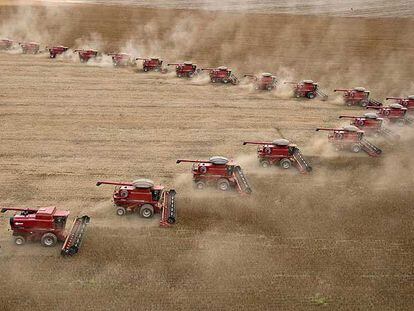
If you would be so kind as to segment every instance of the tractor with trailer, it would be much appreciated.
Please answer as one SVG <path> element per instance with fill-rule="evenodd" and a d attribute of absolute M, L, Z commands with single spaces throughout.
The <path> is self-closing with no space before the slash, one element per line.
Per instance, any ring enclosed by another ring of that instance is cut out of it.
<path fill-rule="evenodd" d="M 111 56 L 114 68 L 115 67 L 122 67 L 133 66 L 135 63 L 131 55 L 124 53 L 109 53 L 106 55 Z"/>
<path fill-rule="evenodd" d="M 370 98 L 370 91 L 367 90 L 363 87 L 356 87 L 352 89 L 335 89 L 334 92 L 344 92 L 343 95 L 343 99 L 346 105 L 349 106 L 354 106 L 358 105 L 362 107 L 373 106 L 379 107 L 382 106 L 382 102 Z"/>
<path fill-rule="evenodd" d="M 175 162 L 178 164 L 184 162 L 193 163 L 191 171 L 193 175 L 193 179 L 196 189 L 201 190 L 209 186 L 217 187 L 220 191 L 229 191 L 230 189 L 234 189 L 241 194 L 250 194 L 252 191 L 250 186 L 240 166 L 224 157 L 220 156 L 214 156 L 207 160 L 193 160 L 179 159 Z"/>
<path fill-rule="evenodd" d="M 189 61 L 185 61 L 187 62 L 179 63 L 168 63 L 167 66 L 175 66 L 176 76 L 179 78 L 185 77 L 190 78 L 194 77 L 194 76 L 199 74 L 201 70 L 197 69 L 197 65 Z"/>
<path fill-rule="evenodd" d="M 50 48 L 48 48 L 49 52 L 49 56 L 51 59 L 55 58 L 59 55 L 60 55 L 66 52 L 70 48 L 63 46 L 54 46 Z"/>
<path fill-rule="evenodd" d="M 379 107 L 375 106 L 367 106 L 367 109 L 376 109 L 378 113 L 379 116 L 387 120 L 392 124 L 396 124 L 397 125 L 402 126 L 410 124 L 413 124 L 414 120 L 413 119 L 408 117 L 407 114 L 407 108 L 399 104 L 395 103 L 386 106 Z"/>
<path fill-rule="evenodd" d="M 293 88 L 294 96 L 297 98 L 304 98 L 313 99 L 317 97 L 318 96 L 320 96 L 323 101 L 324 99 L 324 101 L 328 99 L 328 95 L 319 89 L 319 87 L 318 83 L 317 83 L 312 80 L 303 80 L 299 82 L 284 82 L 284 84 L 294 84 Z"/>
<path fill-rule="evenodd" d="M 59 210 L 55 207 L 46 207 L 37 209 L 29 208 L 3 207 L 0 212 L 14 211 L 19 212 L 14 214 L 10 219 L 10 226 L 13 233 L 15 245 L 22 245 L 29 241 L 39 241 L 44 247 L 53 247 L 59 242 L 64 242 L 60 253 L 64 256 L 70 256 L 76 254 L 79 250 L 86 231 L 86 227 L 90 221 L 90 217 L 86 216 L 76 217 L 73 222 L 72 226 L 69 231 L 65 231 L 66 225 L 70 212 Z"/>
<path fill-rule="evenodd" d="M 287 139 L 277 139 L 271 142 L 255 141 L 247 141 L 243 142 L 243 145 L 249 144 L 258 145 L 257 151 L 257 155 L 259 160 L 260 165 L 265 168 L 269 167 L 273 165 L 277 165 L 284 169 L 288 169 L 292 167 L 292 166 L 296 166 L 299 171 L 304 174 L 308 173 L 312 171 L 312 167 L 310 165 L 305 159 L 299 149 L 295 144 L 291 144 Z"/>
<path fill-rule="evenodd" d="M 413 111 L 414 111 L 414 95 L 410 95 L 405 98 L 399 97 L 387 97 L 386 100 L 394 100 L 395 102 L 396 103 L 401 105 L 406 108 L 408 112 Z"/>
<path fill-rule="evenodd" d="M 23 55 L 24 54 L 35 54 L 39 53 L 40 48 L 40 44 L 36 42 L 25 42 L 23 43 L 19 43 L 20 46 L 22 50 Z"/>
<path fill-rule="evenodd" d="M 342 128 L 317 128 L 316 131 L 329 131 L 328 139 L 330 143 L 334 145 L 337 150 L 347 150 L 351 151 L 358 154 L 361 150 L 365 152 L 370 156 L 374 157 L 378 157 L 383 151 L 368 141 L 364 137 L 364 132 L 355 126 L 350 125 Z"/>
<path fill-rule="evenodd" d="M 79 57 L 81 63 L 87 63 L 89 60 L 94 59 L 98 56 L 98 51 L 93 49 L 76 49 L 75 48 L 74 53 L 78 53 Z"/>
<path fill-rule="evenodd" d="M 232 70 L 225 66 L 221 66 L 217 68 L 204 68 L 200 69 L 203 71 L 207 71 L 209 72 L 210 80 L 212 83 L 222 83 L 226 84 L 230 83 L 233 85 L 237 85 L 239 82 L 238 78 L 232 73 Z"/>
<path fill-rule="evenodd" d="M 0 50 L 8 50 L 12 48 L 13 46 L 13 40 L 12 40 L 5 38 L 4 39 L 0 39 Z"/>
<path fill-rule="evenodd" d="M 256 90 L 264 90 L 271 91 L 276 88 L 277 84 L 277 80 L 275 76 L 274 76 L 270 73 L 262 73 L 258 76 L 251 74 L 245 74 L 244 77 L 246 77 L 252 80 L 254 84 Z"/>
<path fill-rule="evenodd" d="M 363 130 L 366 135 L 383 136 L 390 138 L 397 141 L 400 137 L 399 135 L 384 127 L 383 124 L 383 118 L 381 118 L 375 113 L 369 112 L 371 113 L 366 113 L 362 116 L 351 116 L 343 115 L 338 117 L 341 119 L 351 119 L 350 124 L 357 127 L 361 130 Z"/>
<path fill-rule="evenodd" d="M 95 184 L 99 186 L 103 184 L 108 185 L 116 185 L 115 189 L 113 193 L 113 200 L 116 210 L 116 214 L 119 216 L 124 216 L 127 212 L 138 213 L 143 218 L 152 218 L 155 213 L 161 214 L 160 226 L 165 227 L 175 223 L 177 214 L 176 207 L 176 191 L 173 189 L 167 190 L 162 186 L 155 186 L 154 182 L 148 179 L 138 179 L 132 182 L 99 181 Z"/>
<path fill-rule="evenodd" d="M 142 61 L 142 68 L 144 72 L 154 71 L 157 72 L 166 73 L 167 71 L 165 68 L 164 70 L 162 66 L 163 64 L 163 60 L 158 57 L 144 58 L 139 57 L 134 60 L 138 60 Z"/>

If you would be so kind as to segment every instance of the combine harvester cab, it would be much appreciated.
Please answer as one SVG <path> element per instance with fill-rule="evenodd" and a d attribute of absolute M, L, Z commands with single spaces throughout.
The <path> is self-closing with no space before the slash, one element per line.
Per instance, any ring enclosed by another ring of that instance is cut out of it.
<path fill-rule="evenodd" d="M 381 135 L 397 141 L 400 137 L 399 135 L 384 127 L 383 124 L 383 118 L 379 118 L 378 114 L 374 113 L 366 113 L 362 116 L 345 116 L 345 115 L 338 117 L 341 119 L 351 119 L 350 124 L 359 128 L 359 129 L 364 131 L 366 135 L 372 135 L 376 136 Z"/>
<path fill-rule="evenodd" d="M 197 69 L 197 65 L 193 63 L 190 61 L 185 61 L 187 62 L 179 63 L 170 63 L 166 65 L 169 66 L 175 66 L 176 76 L 179 78 L 185 77 L 188 78 L 192 78 L 200 73 L 201 69 Z"/>
<path fill-rule="evenodd" d="M 399 104 L 408 109 L 407 110 L 408 112 L 413 111 L 414 111 L 414 95 L 410 95 L 405 98 L 399 97 L 387 97 L 386 100 L 394 100 L 396 104 Z"/>
<path fill-rule="evenodd" d="M 277 80 L 275 76 L 270 73 L 262 73 L 262 74 L 258 76 L 251 74 L 245 74 L 244 77 L 250 78 L 253 82 L 256 90 L 264 90 L 271 91 L 277 87 Z"/>
<path fill-rule="evenodd" d="M 5 38 L 4 39 L 0 39 L 0 50 L 10 50 L 13 46 L 13 40 L 12 40 Z"/>
<path fill-rule="evenodd" d="M 292 165 L 296 166 L 300 173 L 304 174 L 312 172 L 312 167 L 305 159 L 299 149 L 296 145 L 292 144 L 286 139 L 277 139 L 271 142 L 253 141 L 247 141 L 243 142 L 243 145 L 249 144 L 258 145 L 257 154 L 261 166 L 266 168 L 272 165 L 277 165 L 284 169 L 289 169 Z"/>
<path fill-rule="evenodd" d="M 109 53 L 106 55 L 111 56 L 114 68 L 115 67 L 124 67 L 131 66 L 135 64 L 131 55 L 124 53 Z"/>
<path fill-rule="evenodd" d="M 317 83 L 312 80 L 303 80 L 299 82 L 284 82 L 284 84 L 294 84 L 293 88 L 294 96 L 297 98 L 304 98 L 313 99 L 317 97 L 318 96 L 324 101 L 328 99 L 328 95 L 321 90 L 320 89 L 318 83 Z"/>
<path fill-rule="evenodd" d="M 367 109 L 375 109 L 378 111 L 378 115 L 388 120 L 391 124 L 395 124 L 399 126 L 410 125 L 414 123 L 413 119 L 408 117 L 407 114 L 408 109 L 405 107 L 399 104 L 393 103 L 395 104 L 391 104 L 388 106 L 379 107 L 373 106 L 368 106 Z"/>
<path fill-rule="evenodd" d="M 97 58 L 98 54 L 99 54 L 97 50 L 91 49 L 77 49 L 72 52 L 77 53 L 78 53 L 79 57 L 81 63 L 87 63 L 89 60 Z"/>
<path fill-rule="evenodd" d="M 24 54 L 35 54 L 39 53 L 40 49 L 40 44 L 36 42 L 25 42 L 23 43 L 19 43 L 20 46 L 22 50 L 23 55 Z"/>
<path fill-rule="evenodd" d="M 373 106 L 379 107 L 382 106 L 382 102 L 370 98 L 370 91 L 367 90 L 363 87 L 356 87 L 352 89 L 335 89 L 334 92 L 344 92 L 343 97 L 344 102 L 348 106 L 354 106 L 358 105 L 362 107 Z"/>
<path fill-rule="evenodd" d="M 134 60 L 139 60 L 143 62 L 142 64 L 142 68 L 144 72 L 154 71 L 156 72 L 167 73 L 167 69 L 163 69 L 162 64 L 163 66 L 163 61 L 162 59 L 158 57 L 144 58 L 139 57 Z"/>
<path fill-rule="evenodd" d="M 209 74 L 211 83 L 222 83 L 226 84 L 231 83 L 232 85 L 236 85 L 239 84 L 239 80 L 232 72 L 232 70 L 225 66 L 221 66 L 217 68 L 203 68 L 200 70 L 205 71 L 209 71 Z"/>
<path fill-rule="evenodd" d="M 132 182 L 98 181 L 96 185 L 99 186 L 103 184 L 116 186 L 113 195 L 113 200 L 116 210 L 116 214 L 119 216 L 124 216 L 128 212 L 134 212 L 139 214 L 143 218 L 152 218 L 154 214 L 161 214 L 160 226 L 167 226 L 175 223 L 177 214 L 176 207 L 176 191 L 172 189 L 167 191 L 163 186 L 155 186 L 153 181 L 146 179 L 138 179 Z"/>
<path fill-rule="evenodd" d="M 48 48 L 49 54 L 49 58 L 53 59 L 57 57 L 57 56 L 62 54 L 66 52 L 70 48 L 63 46 L 54 46 L 50 48 Z"/>
<path fill-rule="evenodd" d="M 372 157 L 379 157 L 383 151 L 368 141 L 364 137 L 364 132 L 358 128 L 352 125 L 341 128 L 317 128 L 316 131 L 327 131 L 331 132 L 328 136 L 329 142 L 333 144 L 337 150 L 348 150 L 358 154 L 362 150 Z"/>
<path fill-rule="evenodd" d="M 27 241 L 40 241 L 43 246 L 48 247 L 52 247 L 56 245 L 58 241 L 64 242 L 61 251 L 62 256 L 71 256 L 78 253 L 86 231 L 86 227 L 91 219 L 87 216 L 76 217 L 70 230 L 66 233 L 65 228 L 70 211 L 58 211 L 55 207 L 48 207 L 36 209 L 25 208 L 3 207 L 0 212 L 14 211 L 21 212 L 10 218 L 10 225 L 12 230 L 16 245 L 23 245 Z"/>
<path fill-rule="evenodd" d="M 175 162 L 178 164 L 184 162 L 193 163 L 192 169 L 193 179 L 196 189 L 202 190 L 208 186 L 213 186 L 222 191 L 228 191 L 232 188 L 239 192 L 241 194 L 250 194 L 252 191 L 250 186 L 240 166 L 224 157 L 220 156 L 215 156 L 207 160 L 190 160 L 180 159 Z"/>

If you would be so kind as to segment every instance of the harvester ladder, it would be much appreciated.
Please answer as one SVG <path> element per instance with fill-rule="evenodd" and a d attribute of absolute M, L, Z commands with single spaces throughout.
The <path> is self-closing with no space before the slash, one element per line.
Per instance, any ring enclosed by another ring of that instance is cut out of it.
<path fill-rule="evenodd" d="M 73 223 L 71 230 L 66 238 L 61 251 L 61 256 L 72 256 L 78 252 L 82 243 L 83 239 L 86 229 L 86 227 L 90 220 L 90 217 L 86 216 L 76 217 Z"/>
<path fill-rule="evenodd" d="M 295 148 L 295 149 L 293 153 L 293 157 L 296 161 L 298 165 L 299 171 L 302 173 L 306 173 L 311 171 L 312 169 L 312 168 L 308 162 L 307 162 L 298 148 Z"/>
<path fill-rule="evenodd" d="M 177 214 L 176 209 L 176 204 L 175 199 L 176 191 L 172 189 L 164 194 L 163 205 L 161 217 L 160 226 L 165 227 L 167 227 L 174 223 L 175 223 Z"/>
<path fill-rule="evenodd" d="M 234 174 L 237 185 L 239 192 L 244 193 L 250 194 L 251 192 L 251 188 L 240 166 L 235 166 L 234 170 Z"/>
<path fill-rule="evenodd" d="M 362 149 L 369 155 L 375 157 L 379 156 L 382 152 L 383 151 L 368 141 L 364 139 L 363 138 L 360 142 Z"/>

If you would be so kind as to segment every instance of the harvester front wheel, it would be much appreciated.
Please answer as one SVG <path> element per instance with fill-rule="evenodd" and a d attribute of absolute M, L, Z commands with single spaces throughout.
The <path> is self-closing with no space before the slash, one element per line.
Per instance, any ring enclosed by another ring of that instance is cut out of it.
<path fill-rule="evenodd" d="M 263 161 L 261 161 L 260 164 L 263 168 L 267 168 L 271 166 L 270 165 L 269 161 L 265 160 Z"/>
<path fill-rule="evenodd" d="M 403 119 L 398 119 L 400 120 L 396 120 L 398 121 L 396 122 L 398 126 L 402 127 L 406 124 L 405 123 Z"/>
<path fill-rule="evenodd" d="M 360 145 L 359 144 L 355 144 L 351 146 L 351 151 L 355 153 L 359 153 L 361 150 L 362 149 Z"/>
<path fill-rule="evenodd" d="M 47 233 L 43 235 L 41 239 L 41 244 L 46 247 L 51 247 L 55 246 L 57 242 L 57 238 L 55 234 L 51 233 Z"/>
<path fill-rule="evenodd" d="M 222 191 L 228 191 L 230 187 L 230 184 L 228 180 L 223 178 L 221 179 L 219 179 L 217 185 L 218 189 Z"/>
<path fill-rule="evenodd" d="M 203 190 L 205 187 L 206 186 L 205 182 L 201 181 L 197 181 L 195 184 L 195 188 L 198 190 Z"/>
<path fill-rule="evenodd" d="M 154 211 L 153 206 L 149 204 L 144 204 L 140 209 L 140 216 L 143 218 L 149 218 L 153 217 Z"/>
<path fill-rule="evenodd" d="M 123 207 L 118 207 L 116 210 L 116 214 L 119 216 L 124 216 L 126 213 L 126 209 Z"/>
<path fill-rule="evenodd" d="M 361 106 L 362 107 L 367 107 L 369 103 L 368 101 L 364 100 L 363 101 L 362 100 L 360 104 Z"/>
<path fill-rule="evenodd" d="M 16 236 L 14 239 L 15 244 L 19 246 L 24 245 L 26 241 L 26 239 L 22 236 Z"/>
<path fill-rule="evenodd" d="M 290 160 L 285 158 L 286 159 L 282 159 L 279 164 L 281 168 L 285 169 L 289 169 L 291 166 L 291 162 Z"/>
<path fill-rule="evenodd" d="M 316 94 L 312 92 L 308 92 L 310 93 L 307 93 L 307 98 L 310 99 L 314 99 L 316 96 Z"/>

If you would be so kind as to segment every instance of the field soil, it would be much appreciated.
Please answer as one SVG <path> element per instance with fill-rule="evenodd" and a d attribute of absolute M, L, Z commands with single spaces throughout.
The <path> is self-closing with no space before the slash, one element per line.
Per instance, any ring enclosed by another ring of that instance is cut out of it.
<path fill-rule="evenodd" d="M 346 107 L 332 89 L 364 86 L 370 89 L 373 97 L 383 101 L 386 96 L 404 96 L 414 92 L 412 77 L 414 70 L 414 20 L 402 18 L 353 18 L 241 12 L 212 12 L 205 10 L 159 9 L 120 5 L 107 6 L 90 4 L 16 6 L 9 3 L 0 7 L 0 37 L 40 41 L 43 45 L 63 44 L 72 48 L 93 47 L 105 52 L 124 51 L 139 56 L 159 55 L 169 62 L 192 60 L 203 66 L 231 65 L 237 75 L 270 71 L 282 80 L 314 79 L 329 96 L 328 101 L 292 99 L 289 89 L 281 85 L 275 92 L 259 93 L 244 79 L 240 86 L 212 85 L 205 76 L 192 80 L 178 79 L 174 73 L 144 73 L 137 68 L 113 69 L 110 58 L 104 56 L 101 62 L 81 64 L 73 52 L 52 61 L 46 54 L 22 55 L 16 50 L 0 53 L 0 202 L 2 206 L 54 206 L 71 211 L 71 217 L 84 213 L 92 217 L 80 254 L 72 258 L 60 258 L 59 247 L 48 249 L 34 242 L 19 248 L 13 244 L 7 214 L 0 214 L 0 310 L 316 310 L 410 310 L 414 308 L 413 267 L 414 254 L 413 213 L 414 136 L 412 128 L 391 128 L 402 136 L 398 143 L 380 137 L 369 139 L 383 150 L 383 157 L 371 158 L 364 154 L 338 153 L 327 144 L 326 133 L 315 132 L 315 127 L 332 127 L 348 124 L 337 117 L 342 114 L 359 115 L 367 111 L 357 107 Z M 178 223 L 169 229 L 158 228 L 158 218 L 148 221 L 133 215 L 117 217 L 111 202 L 112 186 L 94 186 L 99 179 L 130 181 L 139 177 L 146 177 L 177 191 Z M 221 155 L 238 160 L 254 190 L 251 196 L 241 197 L 236 193 L 223 194 L 212 190 L 200 193 L 193 189 L 189 164 L 174 164 L 177 158 L 205 159 L 212 155 Z M 299 146 L 314 168 L 311 174 L 303 176 L 294 170 L 259 169 L 254 146 L 241 146 L 244 140 L 272 140 L 283 135 Z"/>

